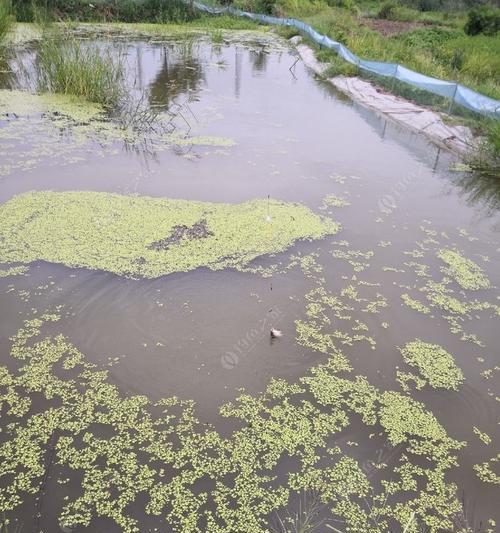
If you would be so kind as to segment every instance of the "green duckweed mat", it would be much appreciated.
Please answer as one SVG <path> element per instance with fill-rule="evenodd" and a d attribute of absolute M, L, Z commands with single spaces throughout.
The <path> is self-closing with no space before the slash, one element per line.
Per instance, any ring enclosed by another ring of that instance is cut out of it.
<path fill-rule="evenodd" d="M 316 215 L 303 205 L 265 199 L 236 204 L 214 203 L 132 196 L 93 192 L 31 192 L 14 197 L 0 208 L 0 263 L 28 263 L 39 260 L 70 266 L 104 270 L 125 276 L 153 278 L 172 273 L 206 267 L 214 270 L 243 267 L 258 256 L 283 251 L 299 239 L 318 239 L 338 231 L 340 226 L 330 219 Z"/>

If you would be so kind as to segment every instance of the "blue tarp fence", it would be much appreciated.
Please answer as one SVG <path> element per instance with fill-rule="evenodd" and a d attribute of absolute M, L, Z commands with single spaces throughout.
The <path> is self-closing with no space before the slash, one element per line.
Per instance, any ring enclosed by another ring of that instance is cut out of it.
<path fill-rule="evenodd" d="M 362 70 L 381 76 L 398 80 L 417 88 L 440 96 L 449 99 L 450 103 L 454 103 L 479 114 L 491 117 L 500 118 L 500 101 L 488 97 L 472 90 L 458 83 L 446 81 L 427 76 L 411 70 L 399 64 L 366 60 L 360 58 L 341 43 L 319 33 L 309 25 L 299 20 L 291 18 L 282 18 L 242 11 L 231 7 L 216 7 L 208 6 L 195 0 L 192 5 L 198 10 L 208 14 L 216 15 L 229 14 L 234 16 L 243 17 L 262 23 L 272 25 L 280 25 L 294 27 L 318 44 L 334 51 L 342 58 Z"/>

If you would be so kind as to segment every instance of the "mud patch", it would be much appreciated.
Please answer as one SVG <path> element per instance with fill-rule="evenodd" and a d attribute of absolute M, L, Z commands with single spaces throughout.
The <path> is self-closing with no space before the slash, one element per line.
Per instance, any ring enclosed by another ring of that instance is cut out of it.
<path fill-rule="evenodd" d="M 184 239 L 194 240 L 199 239 L 203 239 L 215 235 L 208 227 L 206 219 L 202 219 L 191 226 L 179 225 L 174 226 L 170 235 L 160 240 L 150 244 L 147 248 L 155 250 L 167 250 L 172 245 L 180 244 L 178 243 Z"/>
<path fill-rule="evenodd" d="M 367 26 L 373 30 L 384 36 L 391 36 L 406 33 L 415 29 L 425 27 L 426 25 L 421 23 L 415 22 L 396 21 L 390 20 L 370 18 L 363 19 L 363 25 Z"/>

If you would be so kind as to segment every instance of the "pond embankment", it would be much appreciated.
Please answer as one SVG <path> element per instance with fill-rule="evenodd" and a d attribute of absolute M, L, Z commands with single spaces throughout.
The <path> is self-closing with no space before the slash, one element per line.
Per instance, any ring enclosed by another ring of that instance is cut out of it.
<path fill-rule="evenodd" d="M 446 115 L 416 104 L 396 95 L 390 93 L 370 82 L 354 76 L 338 76 L 327 78 L 325 74 L 327 66 L 316 58 L 314 51 L 311 47 L 303 43 L 300 35 L 291 39 L 305 65 L 318 75 L 325 78 L 339 90 L 355 101 L 379 112 L 393 121 L 422 134 L 438 145 L 463 155 L 470 150 L 474 143 L 474 137 L 472 131 L 466 126 L 448 124 Z"/>

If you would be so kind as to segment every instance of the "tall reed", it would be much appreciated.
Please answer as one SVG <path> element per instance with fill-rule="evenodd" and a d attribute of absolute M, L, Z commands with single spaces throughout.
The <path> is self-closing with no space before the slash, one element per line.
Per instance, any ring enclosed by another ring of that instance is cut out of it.
<path fill-rule="evenodd" d="M 124 65 L 121 57 L 113 57 L 109 51 L 103 50 L 96 45 L 83 42 L 74 38 L 66 39 L 59 35 L 45 39 L 41 46 L 38 56 L 38 87 L 42 91 L 79 96 L 91 102 L 99 103 L 107 107 L 113 107 L 117 105 L 124 92 Z"/>

